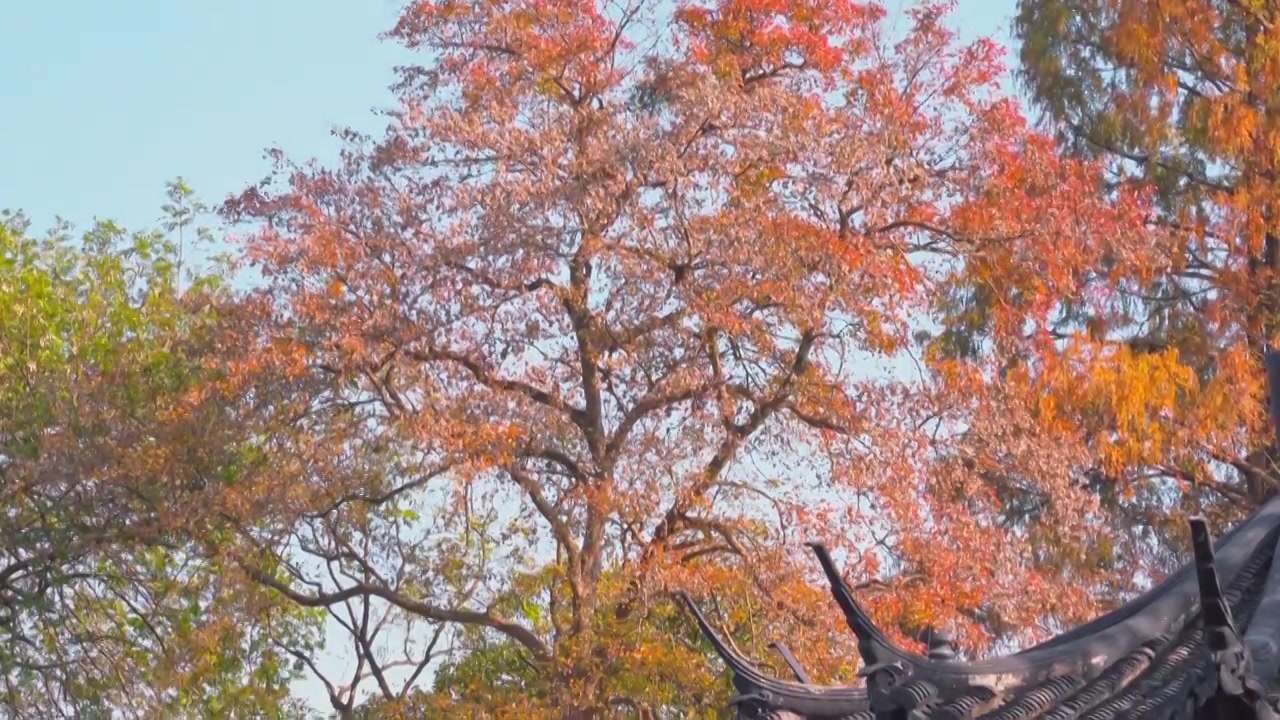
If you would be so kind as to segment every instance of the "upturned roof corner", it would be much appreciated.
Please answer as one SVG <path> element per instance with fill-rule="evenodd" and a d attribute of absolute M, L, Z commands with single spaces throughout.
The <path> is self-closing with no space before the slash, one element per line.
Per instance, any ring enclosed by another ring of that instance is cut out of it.
<path fill-rule="evenodd" d="M 823 543 L 810 543 L 849 628 L 856 636 L 863 667 L 856 685 L 815 685 L 785 646 L 775 645 L 796 680 L 781 680 L 762 671 L 721 639 L 693 599 L 681 594 L 700 627 L 733 674 L 738 695 L 733 701 L 741 718 L 853 720 L 1072 720 L 1108 720 L 1120 718 L 1210 720 L 1280 720 L 1280 698 L 1269 691 L 1280 670 L 1280 563 L 1275 562 L 1280 536 L 1280 498 L 1273 497 L 1215 543 L 1203 517 L 1189 521 L 1194 558 L 1148 591 L 1107 614 L 1041 644 L 1010 655 L 973 661 L 958 661 L 947 637 L 931 630 L 922 638 L 929 650 L 925 656 L 894 644 L 861 606 Z M 1269 349 L 1266 359 L 1271 416 L 1280 440 L 1280 353 Z"/>

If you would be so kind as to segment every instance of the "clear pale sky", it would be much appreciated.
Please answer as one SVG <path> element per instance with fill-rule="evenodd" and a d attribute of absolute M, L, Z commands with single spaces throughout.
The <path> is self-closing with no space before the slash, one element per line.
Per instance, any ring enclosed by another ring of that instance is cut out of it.
<path fill-rule="evenodd" d="M 214 203 L 262 178 L 268 169 L 262 151 L 277 144 L 295 159 L 334 157 L 338 144 L 329 131 L 337 125 L 375 131 L 382 122 L 370 109 L 390 105 L 394 65 L 411 62 L 414 55 L 376 36 L 393 25 L 400 0 L 0 0 L 0 209 L 25 210 L 38 228 L 47 227 L 58 215 L 83 227 L 95 218 L 112 218 L 135 230 L 153 227 L 159 218 L 165 183 L 181 174 L 206 202 Z M 985 35 L 1004 43 L 1016 0 L 961 0 L 953 20 L 966 40 Z M 318 709 L 328 709 L 322 688 L 309 680 L 296 689 Z M 326 670 L 344 665 L 336 656 L 322 663 Z M 904 0 L 886 0 L 891 9 L 904 7 Z"/>
<path fill-rule="evenodd" d="M 387 0 L 0 0 L 0 78 L 0 208 L 24 209 L 40 227 L 59 214 L 81 225 L 96 216 L 115 218 L 131 226 L 152 224 L 159 216 L 166 181 L 182 174 L 204 199 L 214 201 L 261 178 L 268 168 L 261 151 L 275 143 L 296 155 L 330 157 L 338 146 L 328 133 L 337 124 L 373 130 L 381 125 L 369 108 L 389 105 L 392 68 L 413 56 L 392 43 L 378 41 L 377 34 L 393 25 L 399 2 Z"/>
<path fill-rule="evenodd" d="M 0 0 L 0 78 L 0 209 L 24 209 L 40 227 L 59 215 L 82 225 L 97 217 L 111 217 L 131 227 L 151 225 L 158 217 L 165 182 L 182 174 L 206 201 L 215 201 L 260 179 L 268 168 L 261 151 L 276 143 L 294 157 L 331 157 L 338 145 L 328 132 L 337 124 L 372 130 L 381 124 L 369 108 L 389 105 L 393 66 L 412 60 L 412 54 L 375 36 L 392 25 L 401 2 L 387 0 Z M 957 22 L 967 37 L 986 34 L 1003 41 L 1015 0 L 960 0 Z"/>

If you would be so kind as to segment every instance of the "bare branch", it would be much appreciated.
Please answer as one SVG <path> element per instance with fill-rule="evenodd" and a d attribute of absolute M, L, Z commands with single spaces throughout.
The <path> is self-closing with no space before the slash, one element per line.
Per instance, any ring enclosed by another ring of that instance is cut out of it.
<path fill-rule="evenodd" d="M 251 579 L 280 593 L 302 607 L 328 607 L 345 602 L 354 597 L 378 597 L 408 612 L 429 620 L 490 628 L 511 638 L 528 649 L 539 663 L 549 662 L 552 654 L 546 643 L 530 630 L 513 621 L 480 611 L 443 608 L 407 597 L 397 591 L 384 587 L 361 582 L 331 593 L 306 594 L 298 591 L 241 559 L 238 564 Z"/>

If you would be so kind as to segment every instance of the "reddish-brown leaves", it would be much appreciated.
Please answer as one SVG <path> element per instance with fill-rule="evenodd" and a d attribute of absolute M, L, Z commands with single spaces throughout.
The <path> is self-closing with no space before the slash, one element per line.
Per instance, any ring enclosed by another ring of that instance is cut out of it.
<path fill-rule="evenodd" d="M 960 47 L 944 24 L 946 5 L 920 7 L 905 38 L 891 44 L 876 3 L 740 1 L 677 3 L 541 2 L 418 2 L 407 7 L 392 36 L 428 54 L 398 89 L 402 110 L 379 142 L 353 141 L 337 169 L 282 166 L 286 179 L 229 205 L 241 219 L 261 222 L 246 244 L 288 321 L 275 330 L 302 344 L 327 419 L 293 442 L 310 454 L 293 509 L 275 525 L 277 553 L 302 553 L 290 532 L 349 548 L 391 592 L 430 604 L 417 618 L 439 618 L 438 609 L 488 608 L 484 627 L 525 627 L 550 649 L 556 666 L 539 668 L 550 701 L 590 710 L 619 692 L 672 702 L 689 688 L 638 684 L 670 630 L 648 623 L 675 587 L 721 596 L 735 630 L 761 621 L 754 639 L 787 635 L 820 677 L 848 669 L 837 657 L 853 648 L 804 581 L 803 539 L 821 536 L 846 555 L 878 618 L 904 639 L 929 623 L 953 626 L 972 652 L 1050 621 L 1080 621 L 1092 610 L 1104 571 L 1088 552 L 1101 521 L 1080 479 L 1095 450 L 1031 398 L 1063 378 L 1068 362 L 1050 332 L 1064 296 L 1107 304 L 1090 272 L 1114 257 L 1130 275 L 1145 262 L 1142 195 L 1104 195 L 1098 167 L 1058 158 L 995 87 L 1002 71 L 992 42 Z M 960 357 L 917 333 L 942 328 L 967 332 L 978 350 Z M 372 500 L 359 516 L 333 504 L 354 488 Z M 376 520 L 413 503 L 418 521 Z M 1136 403 L 1122 416 L 1140 428 L 1150 404 Z M 412 540 L 414 532 L 442 540 L 438 550 Z M 450 468 L 414 484 L 422 466 Z M 531 588 L 524 567 L 546 569 Z M 1007 373 L 1015 356 L 1030 370 Z"/>

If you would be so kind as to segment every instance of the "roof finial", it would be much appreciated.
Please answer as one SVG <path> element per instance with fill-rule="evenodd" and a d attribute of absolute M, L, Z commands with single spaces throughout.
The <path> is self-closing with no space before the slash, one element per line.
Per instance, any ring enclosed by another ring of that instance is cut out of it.
<path fill-rule="evenodd" d="M 954 659 L 957 653 L 950 635 L 947 631 L 929 626 L 921 633 L 919 639 L 927 647 L 927 658 L 945 661 Z"/>
<path fill-rule="evenodd" d="M 1196 718 L 1247 718 L 1251 720 L 1273 720 L 1276 716 L 1266 701 L 1265 688 L 1252 672 L 1250 655 L 1237 633 L 1227 599 L 1222 591 L 1215 562 L 1215 555 L 1206 521 L 1201 517 L 1192 517 L 1190 522 L 1200 596 L 1201 619 L 1206 632 L 1211 661 L 1214 667 L 1213 692 L 1197 713 Z"/>

